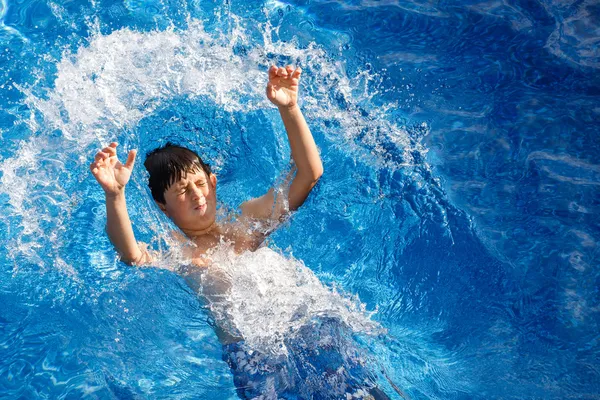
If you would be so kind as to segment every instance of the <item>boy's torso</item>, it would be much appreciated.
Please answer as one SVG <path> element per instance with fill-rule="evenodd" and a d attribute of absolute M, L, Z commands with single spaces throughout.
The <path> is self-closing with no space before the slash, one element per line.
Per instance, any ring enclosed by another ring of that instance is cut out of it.
<path fill-rule="evenodd" d="M 182 272 L 189 286 L 193 288 L 201 297 L 206 304 L 219 303 L 231 288 L 231 282 L 227 273 L 213 263 L 212 252 L 219 246 L 225 244 L 237 255 L 247 251 L 255 251 L 263 241 L 265 236 L 248 225 L 237 221 L 224 223 L 217 226 L 210 235 L 205 235 L 199 238 L 187 238 L 179 233 L 174 234 L 181 241 L 191 240 L 195 246 L 190 249 L 189 256 L 192 264 Z M 237 342 L 244 339 L 236 333 L 236 329 L 226 326 L 226 321 L 215 321 L 214 329 L 221 343 L 225 344 Z"/>
<path fill-rule="evenodd" d="M 227 222 L 219 225 L 212 231 L 210 235 L 190 239 L 195 246 L 191 251 L 190 256 L 193 264 L 198 267 L 204 268 L 211 264 L 210 256 L 211 250 L 224 243 L 229 244 L 236 254 L 240 254 L 246 251 L 253 251 L 257 249 L 265 239 L 265 235 L 254 227 L 245 222 L 236 221 L 234 222 Z M 181 234 L 180 238 L 185 239 Z"/>

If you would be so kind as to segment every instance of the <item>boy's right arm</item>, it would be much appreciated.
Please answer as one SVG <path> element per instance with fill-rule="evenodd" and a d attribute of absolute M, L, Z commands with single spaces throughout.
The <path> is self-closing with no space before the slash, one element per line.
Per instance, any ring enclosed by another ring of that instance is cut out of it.
<path fill-rule="evenodd" d="M 90 167 L 92 173 L 105 192 L 107 216 L 107 231 L 109 238 L 117 250 L 123 261 L 128 264 L 140 265 L 151 261 L 151 257 L 147 251 L 140 250 L 135 238 L 127 210 L 124 189 L 130 178 L 136 156 L 136 150 L 130 151 L 125 165 L 120 163 L 116 154 L 117 143 L 114 142 L 97 153 Z"/>

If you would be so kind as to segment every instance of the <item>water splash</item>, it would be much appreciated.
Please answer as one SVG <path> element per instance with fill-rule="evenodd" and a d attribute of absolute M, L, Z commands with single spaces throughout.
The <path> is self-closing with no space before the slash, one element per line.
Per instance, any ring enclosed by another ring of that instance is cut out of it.
<path fill-rule="evenodd" d="M 331 59 L 325 51 L 314 43 L 304 48 L 292 43 L 277 40 L 277 29 L 268 22 L 254 26 L 244 25 L 240 18 L 230 13 L 233 28 L 228 32 L 207 33 L 200 21 L 189 19 L 187 29 L 180 30 L 173 27 L 163 31 L 139 32 L 125 28 L 103 36 L 97 27 L 87 46 L 80 47 L 75 53 L 65 50 L 61 60 L 56 63 L 56 77 L 51 88 L 44 87 L 41 80 L 30 87 L 20 87 L 31 115 L 18 122 L 28 126 L 32 134 L 21 142 L 20 150 L 0 163 L 3 178 L 2 193 L 8 195 L 12 213 L 11 226 L 16 222 L 30 235 L 26 246 L 19 238 L 13 248 L 40 262 L 32 253 L 30 246 L 42 248 L 49 243 L 37 221 L 52 221 L 57 233 L 65 229 L 65 213 L 58 214 L 28 199 L 27 191 L 39 185 L 50 185 L 55 189 L 44 192 L 45 199 L 58 210 L 70 210 L 72 205 L 65 189 L 75 182 L 75 176 L 87 176 L 87 166 L 96 148 L 124 136 L 139 144 L 140 139 L 131 133 L 140 121 L 180 99 L 199 99 L 228 111 L 272 109 L 264 93 L 268 64 L 275 58 L 297 63 L 306 70 L 302 88 L 303 109 L 314 125 L 347 151 L 373 164 L 393 169 L 414 164 L 414 151 L 425 152 L 409 136 L 406 131 L 390 120 L 389 113 L 395 104 L 371 105 L 371 101 L 378 93 L 378 74 L 365 70 L 349 77 L 340 62 Z M 45 170 L 49 165 L 39 157 L 43 151 L 45 160 L 56 160 L 51 177 L 43 177 L 36 172 Z M 64 165 L 67 159 L 75 162 L 75 170 Z M 257 41 L 255 29 L 261 34 L 263 42 Z M 151 136 L 153 132 L 141 132 L 142 136 Z M 59 239 L 52 246 L 62 246 Z"/>
<path fill-rule="evenodd" d="M 239 256 L 234 254 L 232 249 L 224 245 L 211 255 L 212 264 L 202 277 L 207 283 L 202 290 L 211 291 L 209 307 L 219 324 L 233 324 L 250 347 L 265 354 L 287 354 L 286 340 L 290 339 L 303 327 L 310 324 L 315 318 L 324 317 L 336 319 L 339 323 L 355 332 L 370 334 L 384 333 L 384 329 L 370 319 L 371 315 L 357 298 L 346 297 L 335 289 L 324 286 L 312 271 L 300 261 L 293 258 L 287 258 L 266 246 L 254 252 L 247 252 Z M 229 287 L 223 294 L 216 296 L 212 294 L 214 285 Z"/>
<path fill-rule="evenodd" d="M 27 103 L 41 112 L 46 123 L 55 129 L 60 129 L 67 140 L 76 140 L 82 148 L 96 140 L 107 141 L 111 131 L 134 127 L 142 118 L 151 114 L 171 99 L 183 96 L 207 96 L 215 103 L 227 110 L 238 109 L 242 106 L 241 98 L 246 97 L 244 105 L 252 107 L 252 101 L 259 101 L 256 90 L 250 84 L 261 80 L 260 72 L 257 67 L 240 74 L 248 61 L 236 56 L 230 48 L 220 45 L 204 31 L 200 22 L 193 22 L 187 31 L 177 32 L 173 30 L 142 33 L 125 29 L 106 35 L 98 35 L 91 41 L 89 46 L 80 48 L 76 54 L 66 54 L 57 66 L 59 71 L 48 99 L 28 98 Z"/>

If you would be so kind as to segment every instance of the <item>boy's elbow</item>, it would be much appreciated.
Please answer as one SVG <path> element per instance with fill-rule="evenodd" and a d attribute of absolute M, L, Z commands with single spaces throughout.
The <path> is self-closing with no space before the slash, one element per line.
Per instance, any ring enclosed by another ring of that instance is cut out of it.
<path fill-rule="evenodd" d="M 311 169 L 308 173 L 304 174 L 302 174 L 301 179 L 305 182 L 309 184 L 311 190 L 316 184 L 321 177 L 323 173 L 323 169 L 322 165 L 319 165 L 319 166 Z"/>
<path fill-rule="evenodd" d="M 321 163 L 315 172 L 315 182 L 319 180 L 323 174 L 324 170 L 323 166 Z"/>
<path fill-rule="evenodd" d="M 322 163 L 319 163 L 316 167 L 312 169 L 311 179 L 314 184 L 316 184 L 323 174 L 324 171 Z"/>

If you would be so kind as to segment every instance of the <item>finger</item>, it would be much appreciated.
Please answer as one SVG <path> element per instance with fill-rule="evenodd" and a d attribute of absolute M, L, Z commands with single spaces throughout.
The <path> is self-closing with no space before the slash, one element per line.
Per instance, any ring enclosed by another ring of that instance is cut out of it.
<path fill-rule="evenodd" d="M 277 66 L 273 65 L 271 65 L 268 71 L 269 75 L 269 79 L 273 79 L 273 78 L 277 77 L 277 73 L 278 69 Z"/>
<path fill-rule="evenodd" d="M 137 150 L 131 150 L 128 155 L 127 160 L 125 164 L 125 167 L 131 170 L 133 168 L 135 161 L 137 153 Z"/>
<path fill-rule="evenodd" d="M 287 76 L 287 71 L 284 69 L 286 68 L 280 67 L 277 72 L 277 75 L 280 76 L 284 77 Z"/>
<path fill-rule="evenodd" d="M 292 78 L 299 79 L 302 72 L 302 71 L 301 67 L 297 67 L 295 71 L 293 72 L 292 77 Z"/>
<path fill-rule="evenodd" d="M 285 69 L 286 69 L 286 72 L 289 77 L 294 71 L 294 70 L 291 65 L 287 65 Z"/>
<path fill-rule="evenodd" d="M 98 151 L 95 156 L 95 160 L 96 162 L 104 160 L 108 158 L 109 156 L 106 152 L 102 151 Z"/>
<path fill-rule="evenodd" d="M 115 143 L 111 143 L 111 145 L 102 149 L 102 152 L 106 153 L 110 156 L 115 156 L 116 154 L 116 146 L 113 147 L 113 144 Z"/>
<path fill-rule="evenodd" d="M 99 166 L 97 162 L 94 162 L 90 164 L 90 170 L 94 176 L 95 175 L 99 172 Z"/>

